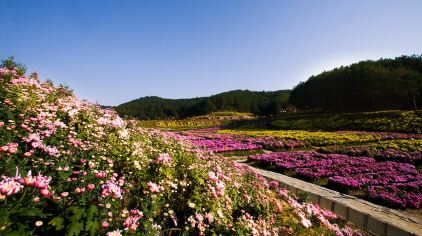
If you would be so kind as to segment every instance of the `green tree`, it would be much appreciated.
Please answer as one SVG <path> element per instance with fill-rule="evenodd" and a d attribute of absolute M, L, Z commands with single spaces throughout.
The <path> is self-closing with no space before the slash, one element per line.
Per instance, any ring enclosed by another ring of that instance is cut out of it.
<path fill-rule="evenodd" d="M 26 73 L 27 67 L 23 64 L 15 61 L 15 60 L 14 56 L 10 56 L 7 58 L 2 60 L 0 66 L 1 67 L 5 67 L 9 69 L 13 69 L 16 68 L 17 72 L 19 75 L 23 75 Z"/>

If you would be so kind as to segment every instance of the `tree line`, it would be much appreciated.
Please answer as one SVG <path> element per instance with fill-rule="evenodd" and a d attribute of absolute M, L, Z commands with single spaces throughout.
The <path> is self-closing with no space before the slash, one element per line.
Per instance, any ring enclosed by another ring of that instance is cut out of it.
<path fill-rule="evenodd" d="M 245 90 L 234 90 L 207 97 L 203 97 L 186 99 L 167 99 L 154 96 L 140 98 L 120 105 L 115 108 L 120 114 L 127 116 L 145 120 L 150 119 L 169 119 L 167 118 L 177 119 L 208 114 L 209 112 L 224 111 L 233 111 L 253 113 L 259 115 L 267 115 L 277 113 L 277 109 L 282 106 L 287 104 L 290 90 L 283 90 L 267 92 L 260 92 Z"/>
<path fill-rule="evenodd" d="M 410 56 L 403 56 L 392 59 L 369 60 L 333 69 L 311 77 L 306 82 L 301 82 L 291 90 L 282 90 L 266 92 L 261 92 L 245 90 L 237 90 L 226 92 L 211 96 L 186 99 L 167 99 L 154 96 L 143 97 L 120 105 L 114 108 L 122 115 L 145 120 L 152 119 L 178 119 L 202 115 L 218 111 L 232 111 L 253 113 L 259 115 L 269 115 L 278 113 L 280 109 L 293 106 L 303 111 L 330 113 L 337 112 L 349 112 L 372 111 L 395 109 L 409 110 L 414 109 L 421 109 L 422 103 L 422 55 L 414 55 Z M 0 67 L 16 68 L 19 74 L 25 74 L 26 68 L 23 64 L 15 62 L 13 56 L 1 61 Z"/>
<path fill-rule="evenodd" d="M 419 109 L 422 105 L 422 56 L 415 55 L 411 56 L 403 56 L 392 59 L 382 59 L 375 61 L 369 60 L 356 63 L 349 66 L 344 66 L 310 77 L 306 82 L 302 82 L 294 87 L 290 94 L 289 103 L 297 107 L 306 111 L 339 112 L 374 111 L 378 110 L 399 109 Z"/>

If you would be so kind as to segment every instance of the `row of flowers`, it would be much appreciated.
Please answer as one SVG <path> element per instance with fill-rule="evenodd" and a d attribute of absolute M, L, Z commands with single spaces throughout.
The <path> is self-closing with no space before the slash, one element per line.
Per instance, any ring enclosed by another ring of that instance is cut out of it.
<path fill-rule="evenodd" d="M 379 146 L 384 145 L 391 145 L 397 144 L 394 146 L 407 146 L 410 148 L 405 151 L 420 151 L 420 140 L 422 140 L 422 134 L 408 134 L 381 132 L 348 131 L 327 132 L 321 131 L 288 130 L 221 130 L 217 133 L 224 134 L 230 134 L 254 137 L 271 137 L 276 138 L 282 141 L 287 140 L 294 140 L 301 141 L 309 145 L 319 147 L 335 145 L 343 145 L 364 144 L 372 142 L 376 142 Z M 414 150 L 409 146 L 413 145 L 413 149 Z"/>
<path fill-rule="evenodd" d="M 371 143 L 366 145 L 348 146 L 336 146 L 326 147 L 320 148 L 320 151 L 326 153 L 341 153 L 354 156 L 371 156 L 381 161 L 385 161 L 387 160 L 408 163 L 418 165 L 422 164 L 422 139 L 418 139 L 414 137 L 416 139 L 395 139 L 383 140 Z M 402 134 L 405 136 L 415 136 L 417 135 L 406 134 Z M 399 136 L 392 132 L 393 136 Z"/>
<path fill-rule="evenodd" d="M 251 156 L 248 158 L 253 161 L 258 161 L 268 166 L 273 166 L 284 172 L 293 171 L 295 176 L 311 181 L 316 181 L 324 178 L 328 178 L 328 186 L 334 188 L 345 191 L 357 189 L 362 190 L 372 199 L 380 200 L 381 204 L 404 208 L 408 207 L 415 208 L 420 208 L 422 201 L 422 174 L 416 169 L 414 165 L 392 162 L 376 162 L 376 160 L 370 157 L 352 157 L 340 154 L 325 154 L 314 152 L 276 152 Z M 402 191 L 393 191 L 386 195 L 387 186 L 395 186 Z M 381 187 L 386 191 L 375 191 L 376 187 Z M 397 205 L 398 199 L 401 201 Z"/>
<path fill-rule="evenodd" d="M 240 135 L 226 134 L 222 134 L 218 133 L 219 128 L 204 128 L 206 129 L 190 130 L 172 134 L 180 139 L 187 140 L 191 142 L 195 146 L 203 149 L 207 151 L 217 152 L 221 152 L 240 151 L 249 150 L 268 149 L 272 150 L 285 149 L 291 149 L 305 147 L 306 143 L 301 141 L 293 140 L 281 140 L 277 138 L 271 137 L 260 137 L 256 138 L 247 136 Z"/>

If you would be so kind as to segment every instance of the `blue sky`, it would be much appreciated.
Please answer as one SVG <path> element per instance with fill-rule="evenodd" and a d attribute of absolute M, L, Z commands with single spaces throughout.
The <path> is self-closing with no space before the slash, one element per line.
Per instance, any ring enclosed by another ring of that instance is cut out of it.
<path fill-rule="evenodd" d="M 170 98 L 205 96 L 235 89 L 266 90 L 288 89 L 312 75 L 339 66 L 365 59 L 377 59 L 381 57 L 393 57 L 405 54 L 422 54 L 422 1 L 413 0 L 326 0 L 316 1 L 294 0 L 290 1 L 276 0 L 174 0 L 116 1 L 108 0 L 94 1 L 0 0 L 0 57 L 4 58 L 11 55 L 28 66 L 30 72 L 37 72 L 43 80 L 48 78 L 57 83 L 67 84 L 81 98 L 107 105 L 115 105 L 143 96 L 155 95 Z"/>

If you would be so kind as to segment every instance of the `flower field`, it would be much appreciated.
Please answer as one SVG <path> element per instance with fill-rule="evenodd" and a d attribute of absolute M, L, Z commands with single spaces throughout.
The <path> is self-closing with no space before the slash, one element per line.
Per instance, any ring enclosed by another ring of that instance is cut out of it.
<path fill-rule="evenodd" d="M 206 128 L 204 129 L 192 130 L 175 133 L 169 133 L 179 139 L 191 141 L 189 142 L 197 147 L 201 148 L 207 151 L 216 152 L 227 152 L 251 150 L 268 149 L 287 149 L 302 148 L 306 146 L 306 143 L 301 141 L 291 139 L 283 140 L 273 137 L 253 137 L 242 135 L 220 133 L 218 128 Z"/>
<path fill-rule="evenodd" d="M 393 207 L 406 208 L 419 208 L 422 203 L 422 173 L 416 169 L 414 165 L 394 162 L 378 162 L 374 159 L 369 157 L 352 157 L 340 154 L 325 154 L 314 152 L 275 152 L 273 153 L 250 156 L 250 160 L 259 161 L 263 164 L 274 167 L 283 172 L 293 171 L 295 176 L 311 181 L 317 181 L 328 177 L 328 187 L 344 191 L 361 190 L 365 192 L 368 198 L 376 201 L 377 203 Z"/>
<path fill-rule="evenodd" d="M 179 139 L 186 139 L 195 146 L 210 152 L 227 152 L 236 156 L 236 151 L 255 150 L 261 150 L 256 154 L 251 153 L 248 159 L 254 162 L 259 162 L 261 166 L 334 189 L 371 200 L 375 203 L 395 208 L 421 208 L 422 202 L 422 173 L 420 169 L 422 160 L 422 140 L 420 134 L 411 134 L 380 132 L 320 132 L 298 131 L 272 131 L 258 130 L 250 131 L 228 130 L 221 130 L 217 128 L 186 131 L 178 133 Z M 262 154 L 262 150 L 275 150 L 276 152 Z M 312 150 L 313 145 L 322 147 Z"/>
<path fill-rule="evenodd" d="M 61 86 L 56 87 L 50 83 L 41 83 L 38 79 L 21 75 L 14 69 L 0 68 L 0 75 L 0 231 L 2 235 L 175 235 L 359 235 L 339 217 L 312 204 L 298 201 L 294 195 L 279 187 L 277 182 L 270 182 L 243 166 L 197 147 L 210 147 L 216 152 L 228 149 L 254 149 L 263 145 L 247 139 L 229 136 L 223 141 L 204 141 L 205 137 L 140 128 L 138 121 L 121 119 L 114 111 L 102 109 L 97 105 L 77 99 L 70 91 Z M 387 188 L 373 191 L 389 191 Z"/>
<path fill-rule="evenodd" d="M 186 119 L 176 120 L 143 120 L 138 122 L 140 127 L 149 128 L 156 128 L 170 130 L 188 130 L 206 128 L 228 125 L 231 121 L 246 120 L 250 120 L 255 118 L 254 114 L 248 113 L 232 112 L 226 111 L 228 112 L 214 112 L 208 115 L 198 116 Z"/>
<path fill-rule="evenodd" d="M 317 146 L 339 145 L 350 144 L 354 144 L 371 142 L 382 139 L 380 135 L 362 132 L 317 132 L 297 130 L 282 130 L 278 131 L 264 130 L 249 131 L 239 130 L 222 130 L 218 133 L 228 134 L 232 134 L 249 136 L 254 137 L 272 137 L 277 138 L 281 140 L 295 140 L 303 142 L 308 145 Z"/>
<path fill-rule="evenodd" d="M 346 154 L 352 156 L 371 156 L 375 158 L 380 161 L 393 161 L 414 164 L 418 166 L 422 165 L 422 139 L 410 140 L 404 139 L 406 140 L 388 140 L 376 142 L 365 146 L 335 146 L 320 148 L 319 151 L 325 153 L 339 153 Z"/>

